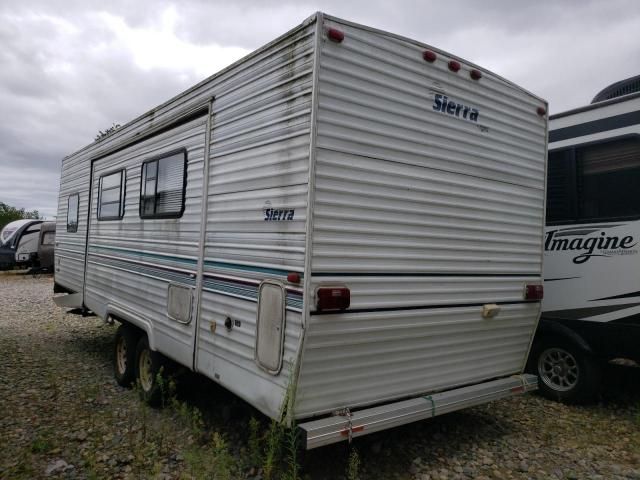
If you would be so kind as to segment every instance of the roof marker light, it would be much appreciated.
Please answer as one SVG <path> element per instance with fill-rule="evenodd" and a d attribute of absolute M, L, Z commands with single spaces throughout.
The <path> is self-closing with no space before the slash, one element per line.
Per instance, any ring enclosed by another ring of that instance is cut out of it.
<path fill-rule="evenodd" d="M 450 70 L 454 72 L 458 72 L 460 70 L 461 66 L 459 62 L 452 60 L 450 60 L 448 64 L 449 71 Z"/>
<path fill-rule="evenodd" d="M 470 72 L 470 77 L 474 80 L 479 80 L 481 77 L 482 79 L 482 72 L 476 69 L 472 69 Z"/>
<path fill-rule="evenodd" d="M 337 29 L 333 28 L 329 28 L 327 32 L 327 35 L 329 39 L 337 43 L 341 43 L 344 39 L 344 33 L 341 31 Z"/>
<path fill-rule="evenodd" d="M 428 50 L 427 50 L 423 52 L 423 59 L 426 61 L 430 63 L 433 63 L 437 58 L 437 56 L 435 52 Z"/>
<path fill-rule="evenodd" d="M 544 116 L 546 113 L 546 109 L 543 107 L 541 106 L 537 108 L 537 114 L 540 116 Z"/>

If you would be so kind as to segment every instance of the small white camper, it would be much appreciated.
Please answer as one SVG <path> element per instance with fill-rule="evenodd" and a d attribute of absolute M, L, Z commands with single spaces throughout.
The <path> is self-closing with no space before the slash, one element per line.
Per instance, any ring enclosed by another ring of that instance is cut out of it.
<path fill-rule="evenodd" d="M 297 27 L 224 70 L 63 160 L 56 233 L 55 291 L 69 293 L 59 301 L 123 323 L 116 337 L 114 362 L 117 381 L 126 385 L 136 376 L 150 399 L 157 391 L 154 374 L 165 357 L 215 380 L 272 418 L 298 422 L 308 449 L 534 389 L 537 377 L 522 373 L 540 313 L 547 126 L 545 101 L 481 67 L 423 43 L 318 13 Z"/>
<path fill-rule="evenodd" d="M 603 363 L 615 359 L 630 359 L 640 363 L 640 164 L 640 75 L 608 86 L 596 96 L 590 105 L 551 116 L 549 138 L 549 165 L 544 277 L 545 293 L 542 316 L 529 361 L 529 370 L 539 375 L 541 392 L 551 398 L 574 402 L 592 399 L 599 390 Z"/>

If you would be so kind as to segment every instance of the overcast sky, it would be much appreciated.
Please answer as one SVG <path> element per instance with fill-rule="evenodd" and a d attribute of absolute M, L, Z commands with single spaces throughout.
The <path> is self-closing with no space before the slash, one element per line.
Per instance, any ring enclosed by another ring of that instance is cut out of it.
<path fill-rule="evenodd" d="M 615 81 L 640 74 L 640 0 L 535 0 L 434 1 L 422 0 L 334 0 L 318 1 L 198 0 L 175 2 L 160 0 L 55 0 L 0 1 L 0 201 L 30 210 L 37 209 L 49 217 L 55 215 L 61 158 L 92 142 L 96 134 L 114 122 L 124 124 L 278 36 L 319 10 L 327 13 L 410 37 L 443 49 L 496 72 L 548 100 L 552 113 L 587 104 L 600 89 Z"/>

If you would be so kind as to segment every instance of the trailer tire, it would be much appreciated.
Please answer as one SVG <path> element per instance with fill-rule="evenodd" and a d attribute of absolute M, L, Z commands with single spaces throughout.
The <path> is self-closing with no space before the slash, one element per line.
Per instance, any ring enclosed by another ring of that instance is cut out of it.
<path fill-rule="evenodd" d="M 598 361 L 588 352 L 569 341 L 562 339 L 544 338 L 534 344 L 529 359 L 527 371 L 537 375 L 539 392 L 545 397 L 549 399 L 571 404 L 578 404 L 587 402 L 593 399 L 599 390 L 602 368 Z"/>
<path fill-rule="evenodd" d="M 164 362 L 161 354 L 150 349 L 146 335 L 142 335 L 138 341 L 135 353 L 135 376 L 141 399 L 151 406 L 156 407 L 161 406 L 163 397 L 162 386 L 159 381 L 160 377 L 164 376 Z"/>
<path fill-rule="evenodd" d="M 114 376 L 117 383 L 122 387 L 130 388 L 134 382 L 135 378 L 135 355 L 139 334 L 134 328 L 126 324 L 121 324 L 118 328 L 115 335 L 113 360 Z"/>

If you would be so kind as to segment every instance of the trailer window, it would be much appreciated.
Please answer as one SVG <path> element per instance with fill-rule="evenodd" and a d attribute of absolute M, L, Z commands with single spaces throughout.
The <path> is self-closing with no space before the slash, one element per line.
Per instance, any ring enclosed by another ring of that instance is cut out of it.
<path fill-rule="evenodd" d="M 549 153 L 547 190 L 547 223 L 551 224 L 613 221 L 617 219 L 636 217 L 640 217 L 640 196 L 637 192 L 640 181 L 640 138 L 627 138 L 581 147 L 575 147 Z"/>
<path fill-rule="evenodd" d="M 55 231 L 48 231 L 43 233 L 42 238 L 41 244 L 44 245 L 54 245 L 55 243 Z"/>
<path fill-rule="evenodd" d="M 549 152 L 548 159 L 547 204 L 547 211 L 546 213 L 548 222 L 560 222 L 570 220 L 575 218 L 575 171 L 574 150 L 562 150 L 564 151 Z"/>
<path fill-rule="evenodd" d="M 98 208 L 98 220 L 117 220 L 122 218 L 124 214 L 125 182 L 125 171 L 121 170 L 116 172 L 101 176 L 99 183 Z"/>
<path fill-rule="evenodd" d="M 640 184 L 640 141 L 636 139 L 626 139 L 582 148 L 576 150 L 577 172 L 577 187 L 579 203 L 579 215 L 581 219 L 604 220 L 610 218 L 616 218 L 636 216 L 640 215 L 640 196 L 637 191 Z"/>
<path fill-rule="evenodd" d="M 140 217 L 145 218 L 177 218 L 182 216 L 184 209 L 186 178 L 186 152 L 185 150 L 146 162 L 142 165 L 140 208 Z"/>
<path fill-rule="evenodd" d="M 79 195 L 80 194 L 73 194 L 68 197 L 67 222 L 67 232 L 73 233 L 77 232 L 78 226 Z"/>

